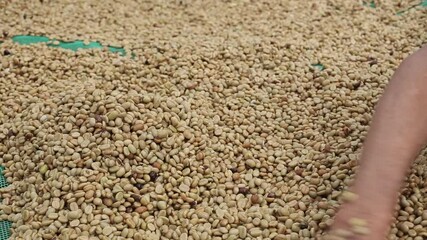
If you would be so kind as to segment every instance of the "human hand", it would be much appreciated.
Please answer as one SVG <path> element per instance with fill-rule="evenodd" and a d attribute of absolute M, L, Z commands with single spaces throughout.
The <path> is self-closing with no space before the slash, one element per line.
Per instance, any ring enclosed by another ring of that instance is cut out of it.
<path fill-rule="evenodd" d="M 349 203 L 350 204 L 343 205 L 335 218 L 334 222 L 329 231 L 323 236 L 319 239 L 326 240 L 386 240 L 390 224 L 390 217 L 388 217 L 384 214 L 377 214 L 377 212 L 365 213 L 361 212 L 359 207 L 355 204 Z"/>
<path fill-rule="evenodd" d="M 394 207 L 397 203 L 398 195 L 410 165 L 427 143 L 427 113 L 425 109 L 427 102 L 427 45 L 403 61 L 391 79 L 376 107 L 375 113 L 366 139 L 363 146 L 364 150 L 360 160 L 360 166 L 353 185 L 350 190 L 358 197 L 353 201 L 342 204 L 331 228 L 322 239 L 341 240 L 382 240 L 386 239 L 393 216 Z M 342 236 L 352 232 L 360 233 L 351 236 L 333 237 L 340 232 Z M 355 230 L 354 224 L 359 225 Z"/>

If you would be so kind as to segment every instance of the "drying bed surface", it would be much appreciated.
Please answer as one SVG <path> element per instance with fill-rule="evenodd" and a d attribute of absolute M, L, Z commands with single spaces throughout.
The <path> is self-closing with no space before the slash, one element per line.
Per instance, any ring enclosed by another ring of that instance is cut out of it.
<path fill-rule="evenodd" d="M 11 223 L 11 239 L 311 239 L 327 228 L 340 204 L 342 195 L 357 170 L 357 159 L 375 104 L 393 72 L 402 60 L 426 42 L 426 10 L 422 1 L 317 1 L 137 1 L 37 1 L 0 2 L 0 21 L 5 24 L 1 31 L 0 108 L 0 159 L 8 185 L 0 190 L 2 200 L 0 218 Z M 426 170 L 424 152 L 414 164 L 401 195 L 389 239 L 422 239 L 426 237 L 427 213 L 424 208 Z M 7 227 L 0 227 L 6 233 Z"/>

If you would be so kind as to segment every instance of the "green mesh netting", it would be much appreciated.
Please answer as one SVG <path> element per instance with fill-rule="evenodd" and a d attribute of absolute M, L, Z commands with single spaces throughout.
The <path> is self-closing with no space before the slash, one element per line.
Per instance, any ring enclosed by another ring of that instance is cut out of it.
<path fill-rule="evenodd" d="M 8 186 L 9 184 L 3 174 L 3 172 L 5 168 L 2 166 L 0 166 L 0 188 L 2 188 Z"/>
<path fill-rule="evenodd" d="M 47 45 L 51 47 L 58 47 L 75 51 L 79 49 L 104 48 L 102 47 L 104 47 L 101 43 L 97 42 L 91 42 L 88 44 L 84 44 L 84 42 L 79 40 L 78 41 L 68 42 L 62 41 L 58 41 L 58 44 L 54 44 L 55 40 L 53 39 L 49 39 L 48 37 L 40 36 L 32 36 L 20 35 L 18 36 L 11 37 L 13 41 L 24 45 L 38 43 L 48 43 Z M 121 54 L 121 55 L 125 55 L 126 53 L 124 49 L 119 47 L 116 47 L 108 46 L 109 51 L 113 52 L 117 52 Z"/>
<path fill-rule="evenodd" d="M 5 240 L 9 239 L 10 235 L 10 230 L 12 223 L 8 221 L 0 221 L 0 240 Z M 9 184 L 6 180 L 3 174 L 4 168 L 3 166 L 0 166 L 0 188 L 2 188 L 8 186 Z"/>
<path fill-rule="evenodd" d="M 10 233 L 10 229 L 12 225 L 12 223 L 8 221 L 0 221 L 0 240 L 7 240 L 9 239 L 11 234 Z"/>

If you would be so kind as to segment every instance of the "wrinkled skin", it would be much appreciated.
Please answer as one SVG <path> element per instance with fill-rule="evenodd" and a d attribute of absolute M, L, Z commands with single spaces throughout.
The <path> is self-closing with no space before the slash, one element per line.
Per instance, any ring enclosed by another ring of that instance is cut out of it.
<path fill-rule="evenodd" d="M 394 207 L 398 199 L 398 194 L 403 184 L 407 172 L 412 162 L 416 158 L 427 142 L 427 47 L 425 46 L 403 61 L 393 76 L 379 101 L 364 145 L 359 167 L 354 183 L 349 189 L 359 196 L 357 200 L 350 203 L 343 204 L 335 217 L 335 222 L 331 227 L 331 231 L 338 229 L 349 229 L 348 219 L 355 217 L 367 220 L 370 230 L 370 234 L 363 236 L 352 237 L 351 240 L 382 240 L 387 239 L 388 232 L 393 219 Z"/>

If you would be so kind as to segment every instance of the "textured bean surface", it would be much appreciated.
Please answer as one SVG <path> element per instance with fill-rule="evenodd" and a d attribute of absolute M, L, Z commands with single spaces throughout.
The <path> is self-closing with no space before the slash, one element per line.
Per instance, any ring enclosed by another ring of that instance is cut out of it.
<path fill-rule="evenodd" d="M 375 104 L 392 74 L 402 59 L 422 46 L 427 38 L 427 9 L 415 6 L 420 1 L 388 0 L 375 1 L 375 9 L 360 1 L 239 0 L 233 1 L 151 1 L 145 0 L 101 1 L 33 0 L 29 1 L 1 1 L 0 58 L 0 164 L 6 167 L 5 174 L 11 185 L 1 190 L 0 218 L 12 221 L 12 239 L 230 239 L 312 239 L 329 225 L 341 200 L 341 195 L 352 179 L 360 150 Z M 415 163 L 401 197 L 389 239 L 423 239 L 427 237 L 426 181 L 425 153 Z M 50 39 L 98 41 L 105 45 L 123 46 L 129 54 L 123 56 L 99 50 L 69 51 L 40 44 L 23 46 L 12 42 L 12 35 L 47 35 Z M 343 200 L 356 198 L 347 194 Z"/>

